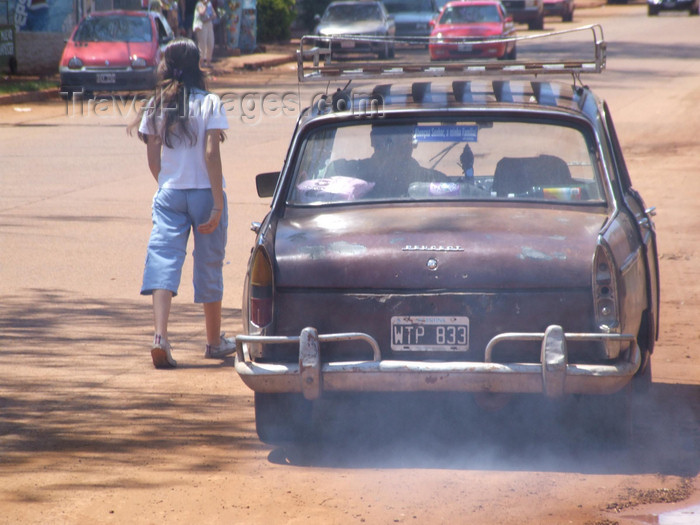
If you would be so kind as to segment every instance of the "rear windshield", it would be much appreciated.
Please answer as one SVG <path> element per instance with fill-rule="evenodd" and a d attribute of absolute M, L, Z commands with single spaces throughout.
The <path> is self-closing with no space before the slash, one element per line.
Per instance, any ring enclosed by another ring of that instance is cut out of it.
<path fill-rule="evenodd" d="M 149 18 L 144 16 L 111 15 L 113 16 L 97 16 L 84 19 L 81 23 L 75 35 L 74 41 L 78 42 L 148 42 L 152 41 L 152 26 Z"/>
<path fill-rule="evenodd" d="M 389 13 L 420 12 L 430 12 L 435 10 L 430 0 L 384 0 L 384 4 Z"/>
<path fill-rule="evenodd" d="M 601 185 L 594 142 L 580 129 L 547 121 L 463 121 L 455 120 L 382 123 L 365 122 L 357 124 L 321 127 L 309 134 L 302 146 L 288 200 L 288 204 L 322 204 L 379 201 L 444 200 L 513 200 L 558 202 L 570 204 L 604 203 L 604 192 Z"/>

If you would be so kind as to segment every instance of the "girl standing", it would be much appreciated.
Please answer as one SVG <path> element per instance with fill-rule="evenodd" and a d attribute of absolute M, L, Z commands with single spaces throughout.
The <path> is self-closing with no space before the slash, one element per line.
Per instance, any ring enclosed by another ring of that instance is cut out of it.
<path fill-rule="evenodd" d="M 202 62 L 201 63 L 202 67 L 210 67 L 215 43 L 214 30 L 214 22 L 217 17 L 216 12 L 212 4 L 211 0 L 199 0 L 195 7 L 193 26 L 193 30 L 200 52 Z"/>

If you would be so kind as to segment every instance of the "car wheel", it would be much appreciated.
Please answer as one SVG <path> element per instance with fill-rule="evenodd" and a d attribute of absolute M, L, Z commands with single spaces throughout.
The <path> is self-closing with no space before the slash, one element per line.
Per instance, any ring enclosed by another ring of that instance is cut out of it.
<path fill-rule="evenodd" d="M 289 442 L 298 442 L 311 435 L 312 403 L 299 394 L 255 393 L 255 399 L 256 431 L 261 441 L 270 444 L 277 444 Z"/>
<path fill-rule="evenodd" d="M 512 60 L 516 60 L 517 58 L 517 46 L 514 44 L 513 48 L 509 54 L 508 55 L 508 59 Z"/>
<path fill-rule="evenodd" d="M 650 5 L 648 7 L 648 16 L 654 16 L 658 15 L 659 11 L 658 8 L 657 8 Z"/>
<path fill-rule="evenodd" d="M 562 16 L 562 21 L 565 22 L 572 22 L 574 9 L 572 4 L 568 9 L 566 13 Z"/>
<path fill-rule="evenodd" d="M 543 14 L 538 17 L 540 18 L 528 23 L 528 28 L 531 30 L 542 30 L 544 26 L 544 16 Z"/>

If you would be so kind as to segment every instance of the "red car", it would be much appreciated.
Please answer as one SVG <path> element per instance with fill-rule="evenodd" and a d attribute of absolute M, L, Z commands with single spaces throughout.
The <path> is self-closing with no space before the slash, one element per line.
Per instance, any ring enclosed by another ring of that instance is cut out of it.
<path fill-rule="evenodd" d="M 431 60 L 440 60 L 469 57 L 482 58 L 516 59 L 516 41 L 500 41 L 515 36 L 515 27 L 512 17 L 508 15 L 500 1 L 492 0 L 452 1 L 446 4 L 433 25 L 429 46 Z"/>
<path fill-rule="evenodd" d="M 74 30 L 64 49 L 59 66 L 61 95 L 69 98 L 73 92 L 91 93 L 97 91 L 129 91 L 150 90 L 155 87 L 155 74 L 161 47 L 173 38 L 173 33 L 164 17 L 158 13 L 146 11 L 107 11 L 94 13 L 84 18 Z"/>

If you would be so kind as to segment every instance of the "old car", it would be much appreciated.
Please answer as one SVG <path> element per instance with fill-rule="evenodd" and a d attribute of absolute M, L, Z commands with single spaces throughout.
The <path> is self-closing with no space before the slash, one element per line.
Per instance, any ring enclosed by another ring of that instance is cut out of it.
<path fill-rule="evenodd" d="M 514 394 L 538 394 L 541 398 L 603 400 L 601 428 L 611 428 L 606 439 L 623 435 L 631 385 L 647 386 L 651 377 L 650 359 L 658 332 L 659 280 L 653 213 L 634 189 L 608 106 L 580 81 L 580 74 L 604 70 L 605 43 L 599 26 L 588 26 L 594 37 L 595 59 L 529 62 L 527 72 L 515 61 L 373 65 L 300 62 L 300 79 L 324 81 L 350 77 L 359 85 L 340 88 L 301 114 L 282 171 L 257 176 L 258 194 L 272 198 L 269 213 L 252 227 L 256 233 L 244 286 L 243 333 L 236 337 L 235 370 L 255 394 L 256 428 L 261 440 L 273 443 L 302 436 L 313 427 L 313 404 L 331 394 L 362 392 L 468 392 L 485 402 Z M 572 75 L 569 83 L 554 75 Z"/>
<path fill-rule="evenodd" d="M 647 0 L 648 16 L 655 16 L 664 11 L 687 11 L 691 16 L 700 14 L 700 0 Z"/>
<path fill-rule="evenodd" d="M 394 45 L 386 38 L 395 36 L 395 23 L 393 18 L 386 10 L 381 1 L 337 1 L 328 5 L 322 17 L 318 17 L 318 24 L 314 33 L 320 37 L 335 37 L 334 39 L 328 38 L 317 38 L 316 43 L 320 46 L 331 47 L 334 54 L 359 53 L 376 53 L 379 58 L 394 57 Z M 340 39 L 341 36 L 350 36 L 355 38 Z"/>
<path fill-rule="evenodd" d="M 554 16 L 561 17 L 563 22 L 571 22 L 573 19 L 573 15 L 575 8 L 575 4 L 574 0 L 543 0 L 544 14 L 546 16 Z"/>
<path fill-rule="evenodd" d="M 161 48 L 173 38 L 173 32 L 165 19 L 161 14 L 151 11 L 128 11 L 117 10 L 111 11 L 95 12 L 85 17 L 74 29 L 64 48 L 59 66 L 60 82 L 60 91 L 64 97 L 70 97 L 72 93 L 79 92 L 83 93 L 150 90 L 155 87 L 157 65 L 160 58 Z"/>
<path fill-rule="evenodd" d="M 430 35 L 430 23 L 437 13 L 438 8 L 434 0 L 382 0 L 390 14 L 394 17 L 396 25 L 396 36 L 404 38 L 424 38 Z M 423 44 L 420 39 L 416 43 Z"/>
<path fill-rule="evenodd" d="M 522 23 L 527 24 L 530 30 L 541 30 L 544 26 L 544 17 L 545 15 L 544 0 L 502 0 L 503 4 L 511 15 L 516 23 Z"/>
<path fill-rule="evenodd" d="M 468 0 L 451 2 L 445 5 L 439 16 L 434 22 L 429 45 L 430 59 L 435 60 L 474 57 L 508 59 L 515 59 L 517 54 L 516 43 L 513 38 L 516 32 L 512 17 L 507 14 L 499 0 Z"/>

